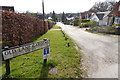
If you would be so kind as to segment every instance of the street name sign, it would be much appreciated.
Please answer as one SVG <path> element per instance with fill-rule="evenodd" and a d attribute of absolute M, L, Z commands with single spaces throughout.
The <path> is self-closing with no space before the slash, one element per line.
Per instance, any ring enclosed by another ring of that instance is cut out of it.
<path fill-rule="evenodd" d="M 6 74 L 9 75 L 10 73 L 10 59 L 15 57 L 23 55 L 34 51 L 40 49 L 44 49 L 44 54 L 47 55 L 42 57 L 44 57 L 43 60 L 44 58 L 44 63 L 48 62 L 47 61 L 48 56 L 49 58 L 49 50 L 50 44 L 50 40 L 46 39 L 42 40 L 44 41 L 34 42 L 36 43 L 31 43 L 20 46 L 8 48 L 5 48 L 2 52 L 3 60 L 5 61 L 6 67 Z"/>
<path fill-rule="evenodd" d="M 5 60 L 16 57 L 21 55 L 26 54 L 28 53 L 36 50 L 45 48 L 50 46 L 50 41 L 48 40 L 42 40 L 44 41 L 34 42 L 36 43 L 31 43 L 17 47 L 14 47 L 9 49 L 2 52 L 4 60 Z"/>

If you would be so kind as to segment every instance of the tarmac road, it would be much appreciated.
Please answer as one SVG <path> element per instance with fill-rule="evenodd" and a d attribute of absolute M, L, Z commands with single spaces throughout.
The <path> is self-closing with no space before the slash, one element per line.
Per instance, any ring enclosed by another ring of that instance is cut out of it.
<path fill-rule="evenodd" d="M 85 77 L 88 78 L 118 78 L 118 36 L 106 36 L 102 35 L 94 34 L 87 32 L 82 29 L 72 26 L 68 25 L 65 25 L 59 22 L 56 24 L 61 27 L 63 31 L 71 37 L 82 50 L 82 56 L 83 54 L 82 61 L 82 67 L 86 72 L 86 73 Z"/>

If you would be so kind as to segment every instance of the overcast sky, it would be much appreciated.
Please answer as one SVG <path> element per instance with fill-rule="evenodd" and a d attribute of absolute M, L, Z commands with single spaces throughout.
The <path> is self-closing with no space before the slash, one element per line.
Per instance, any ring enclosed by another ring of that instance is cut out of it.
<path fill-rule="evenodd" d="M 62 13 L 64 11 L 66 13 L 72 13 L 88 11 L 95 3 L 95 2 L 102 1 L 106 1 L 104 0 L 44 0 L 45 9 L 45 13 L 48 13 L 53 11 L 54 9 L 55 13 Z M 0 0 L 0 6 L 14 6 L 15 10 L 16 11 L 23 12 L 27 11 L 34 12 L 38 12 L 42 13 L 42 0 Z M 118 0 L 117 0 L 115 1 L 120 1 Z"/>

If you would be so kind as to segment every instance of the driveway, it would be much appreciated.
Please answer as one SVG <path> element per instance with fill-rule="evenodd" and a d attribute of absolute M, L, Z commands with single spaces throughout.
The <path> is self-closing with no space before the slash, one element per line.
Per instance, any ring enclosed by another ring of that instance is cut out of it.
<path fill-rule="evenodd" d="M 84 31 L 84 29 L 82 29 L 68 25 L 65 25 L 61 23 L 57 23 L 57 25 L 61 27 L 63 31 L 71 37 L 82 50 L 81 51 L 83 56 L 82 59 L 82 68 L 86 71 L 87 75 L 84 77 L 91 78 L 118 78 L 118 37 L 116 36 L 106 36 L 94 34 Z"/>

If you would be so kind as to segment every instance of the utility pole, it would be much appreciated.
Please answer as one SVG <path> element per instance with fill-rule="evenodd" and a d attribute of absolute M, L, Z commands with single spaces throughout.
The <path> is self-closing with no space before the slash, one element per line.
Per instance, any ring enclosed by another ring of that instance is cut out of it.
<path fill-rule="evenodd" d="M 45 18 L 44 7 L 44 0 L 42 0 L 42 4 L 43 16 L 43 21 L 44 33 L 46 32 L 45 29 Z"/>

